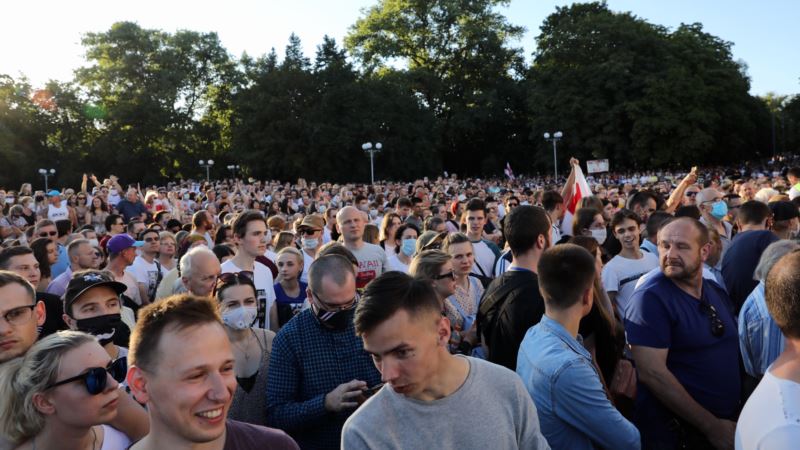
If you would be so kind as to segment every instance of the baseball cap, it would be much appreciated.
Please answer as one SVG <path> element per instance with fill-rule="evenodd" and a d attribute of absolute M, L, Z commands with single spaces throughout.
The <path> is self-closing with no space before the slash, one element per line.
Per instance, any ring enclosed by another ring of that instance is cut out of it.
<path fill-rule="evenodd" d="M 110 239 L 107 244 L 107 249 L 109 253 L 117 254 L 126 249 L 132 247 L 140 247 L 144 245 L 144 241 L 136 241 L 126 233 L 122 233 L 115 236 Z"/>
<path fill-rule="evenodd" d="M 769 203 L 769 206 L 773 214 L 773 220 L 778 221 L 790 220 L 793 218 L 800 217 L 800 213 L 797 206 L 793 202 L 787 201 L 778 201 Z"/>
<path fill-rule="evenodd" d="M 65 310 L 89 289 L 101 286 L 107 286 L 113 289 L 118 295 L 124 293 L 128 287 L 124 284 L 116 281 L 107 275 L 100 272 L 91 270 L 83 273 L 75 274 L 68 284 L 64 298 Z"/>
<path fill-rule="evenodd" d="M 48 197 L 60 196 L 61 194 L 59 191 L 55 190 L 50 190 L 47 194 Z"/>
<path fill-rule="evenodd" d="M 297 227 L 298 231 L 299 231 L 305 228 L 308 228 L 316 230 L 322 230 L 324 227 L 324 221 L 322 217 L 315 214 L 311 214 L 304 217 L 301 223 Z"/>

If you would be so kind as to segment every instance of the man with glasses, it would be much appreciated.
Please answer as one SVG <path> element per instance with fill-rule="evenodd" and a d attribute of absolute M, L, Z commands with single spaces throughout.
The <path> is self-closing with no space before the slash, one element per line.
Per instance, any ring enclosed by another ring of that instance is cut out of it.
<path fill-rule="evenodd" d="M 697 194 L 696 199 L 697 205 L 700 210 L 701 214 L 700 222 L 707 227 L 715 230 L 719 233 L 723 246 L 722 254 L 723 258 L 731 243 L 733 225 L 723 220 L 728 215 L 728 207 L 721 192 L 713 188 L 707 188 L 702 190 Z"/>
<path fill-rule="evenodd" d="M 304 217 L 300 225 L 297 226 L 297 231 L 304 259 L 304 268 L 310 267 L 314 260 L 318 249 L 323 245 L 322 240 L 322 231 L 324 227 L 324 222 L 321 216 L 315 214 L 311 214 Z M 306 269 L 300 274 L 300 281 L 304 283 L 308 283 L 308 270 Z"/>
<path fill-rule="evenodd" d="M 702 267 L 709 254 L 709 237 L 706 227 L 694 218 L 682 217 L 669 222 L 658 233 L 660 272 L 643 283 L 632 295 L 625 314 L 625 329 L 637 367 L 639 386 L 636 402 L 636 422 L 641 434 L 644 448 L 675 448 L 700 449 L 732 447 L 736 416 L 739 410 L 740 380 L 737 330 L 727 294 L 718 284 L 702 278 Z"/>
<path fill-rule="evenodd" d="M 41 278 L 41 274 L 39 263 L 35 257 L 32 250 L 28 247 L 17 246 L 7 248 L 0 251 L 0 270 L 7 270 L 16 273 L 25 279 L 35 288 L 38 284 Z M 45 321 L 41 328 L 40 335 L 45 336 L 60 330 L 64 330 L 68 328 L 62 319 L 63 311 L 63 303 L 60 297 L 44 292 L 36 292 L 35 294 L 37 301 L 43 302 L 45 307 Z"/>
<path fill-rule="evenodd" d="M 15 273 L 3 270 L 0 274 L 0 365 L 12 359 L 23 355 L 39 337 L 38 327 L 42 326 L 45 321 L 45 306 L 43 302 L 35 300 L 35 293 L 33 288 L 27 280 Z"/>
<path fill-rule="evenodd" d="M 320 256 L 310 267 L 307 297 L 312 307 L 299 313 L 280 330 L 274 340 L 268 376 L 267 389 L 268 424 L 289 432 L 303 449 L 339 449 L 343 423 L 363 400 L 363 391 L 380 383 L 381 377 L 363 347 L 363 342 L 355 333 L 353 318 L 357 300 L 355 271 L 349 260 L 341 255 Z"/>
<path fill-rule="evenodd" d="M 158 230 L 146 229 L 139 235 L 140 241 L 145 244 L 141 246 L 139 254 L 134 260 L 132 265 L 126 269 L 134 278 L 138 286 L 141 300 L 143 305 L 148 304 L 155 300 L 155 296 L 158 285 L 163 277 L 162 268 L 157 258 L 160 247 L 160 239 Z"/>
<path fill-rule="evenodd" d="M 106 250 L 108 241 L 113 237 L 117 235 L 125 232 L 125 224 L 122 216 L 115 214 L 109 214 L 106 218 L 104 224 L 107 232 L 100 241 L 100 246 Z"/>

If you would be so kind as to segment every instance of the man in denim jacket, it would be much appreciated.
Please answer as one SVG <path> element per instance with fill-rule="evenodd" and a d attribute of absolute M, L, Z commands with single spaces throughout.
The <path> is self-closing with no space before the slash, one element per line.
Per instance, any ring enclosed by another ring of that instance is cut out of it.
<path fill-rule="evenodd" d="M 581 318 L 591 311 L 593 299 L 593 281 L 595 277 L 595 258 L 583 248 L 572 244 L 563 244 L 545 251 L 538 264 L 540 290 L 545 300 L 545 313 L 540 322 L 528 331 L 520 348 L 516 370 L 522 379 L 538 410 L 542 432 L 553 449 L 591 450 L 597 446 L 610 449 L 640 449 L 640 435 L 637 429 L 616 410 L 609 400 L 590 354 L 582 345 L 578 331 Z"/>

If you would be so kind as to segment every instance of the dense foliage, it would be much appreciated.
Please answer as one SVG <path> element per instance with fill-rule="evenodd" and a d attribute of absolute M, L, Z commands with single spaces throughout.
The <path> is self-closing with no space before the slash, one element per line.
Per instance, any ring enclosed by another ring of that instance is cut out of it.
<path fill-rule="evenodd" d="M 379 0 L 351 26 L 343 47 L 326 36 L 312 60 L 303 54 L 300 40 L 292 34 L 281 57 L 275 50 L 258 57 L 231 57 L 215 33 L 150 30 L 128 22 L 115 23 L 108 31 L 83 35 L 87 63 L 69 82 L 51 82 L 37 90 L 25 79 L 0 74 L 0 185 L 10 187 L 35 178 L 38 168 L 56 168 L 56 184 L 75 184 L 85 170 L 149 182 L 202 176 L 198 160 L 214 158 L 213 176 L 227 176 L 227 164 L 240 164 L 248 177 L 289 179 L 300 178 L 359 181 L 369 180 L 369 162 L 360 145 L 365 142 L 383 142 L 383 151 L 376 156 L 377 178 L 405 179 L 447 171 L 473 175 L 498 175 L 507 160 L 517 172 L 534 172 L 552 168 L 552 148 L 542 138 L 543 131 L 564 131 L 558 155 L 563 168 L 570 154 L 583 159 L 609 157 L 613 169 L 734 162 L 800 147 L 800 97 L 751 97 L 745 65 L 732 59 L 731 44 L 703 31 L 701 24 L 684 25 L 672 30 L 608 8 L 605 3 L 588 3 L 559 8 L 543 22 L 531 64 L 527 66 L 518 41 L 524 30 L 497 12 L 508 0 Z"/>

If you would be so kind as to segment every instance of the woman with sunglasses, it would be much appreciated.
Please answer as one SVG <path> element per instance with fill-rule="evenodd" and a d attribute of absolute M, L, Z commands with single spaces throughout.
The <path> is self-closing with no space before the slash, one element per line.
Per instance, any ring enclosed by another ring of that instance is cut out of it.
<path fill-rule="evenodd" d="M 0 366 L 0 432 L 4 438 L 24 450 L 51 449 L 69 450 L 98 449 L 110 450 L 125 449 L 131 443 L 126 435 L 106 424 L 117 417 L 120 397 L 126 394 L 118 388 L 118 381 L 125 377 L 125 369 L 111 359 L 93 336 L 77 331 L 62 331 L 46 337 L 34 344 L 25 355 Z"/>
<path fill-rule="evenodd" d="M 78 226 L 82 226 L 88 224 L 87 218 L 87 214 L 90 209 L 87 202 L 87 194 L 84 192 L 79 192 L 76 196 L 76 204 L 74 205 L 74 209 L 78 222 Z"/>
<path fill-rule="evenodd" d="M 266 391 L 267 375 L 272 347 L 272 343 L 276 333 L 272 331 L 254 327 L 257 315 L 257 298 L 256 289 L 250 272 L 242 271 L 234 273 L 224 273 L 219 276 L 215 288 L 215 295 L 227 334 L 231 342 L 235 360 L 234 369 L 237 381 L 237 388 L 228 415 L 229 419 L 260 425 L 267 425 Z"/>
<path fill-rule="evenodd" d="M 456 277 L 451 256 L 440 250 L 424 250 L 412 260 L 408 273 L 416 278 L 430 281 L 442 307 L 442 314 L 450 320 L 451 330 L 451 352 L 455 352 L 456 348 L 461 344 L 460 327 L 456 325 L 460 316 L 457 310 L 447 299 L 455 293 L 456 287 Z"/>

